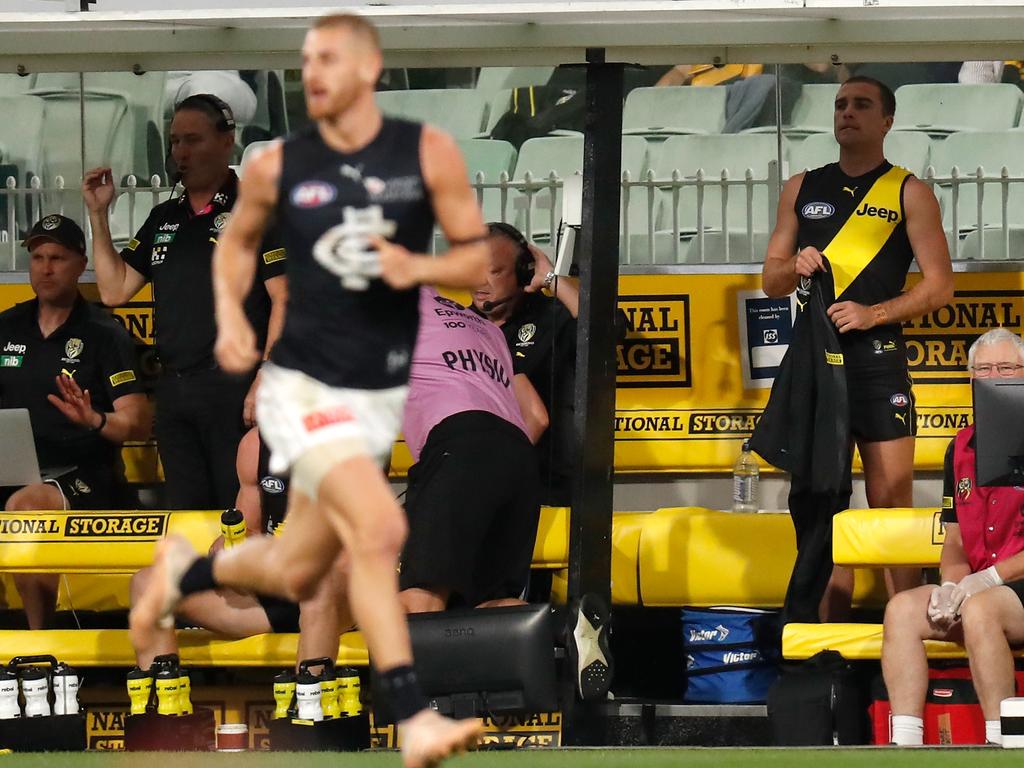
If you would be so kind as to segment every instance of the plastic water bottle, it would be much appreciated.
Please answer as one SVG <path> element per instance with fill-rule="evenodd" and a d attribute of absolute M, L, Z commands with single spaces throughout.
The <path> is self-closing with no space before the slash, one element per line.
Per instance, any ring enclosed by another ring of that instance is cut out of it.
<path fill-rule="evenodd" d="M 298 713 L 298 719 L 321 722 L 324 718 L 322 706 L 322 694 L 320 678 L 307 670 L 299 673 L 296 682 L 296 694 Z"/>
<path fill-rule="evenodd" d="M 49 701 L 49 681 L 47 673 L 44 669 L 36 667 L 28 667 L 21 672 L 21 688 L 25 703 L 25 717 L 51 716 L 52 712 Z"/>
<path fill-rule="evenodd" d="M 53 684 L 54 698 L 53 715 L 73 715 L 79 712 L 78 694 L 80 685 L 79 677 L 75 669 L 61 662 L 55 668 L 53 672 Z"/>
<path fill-rule="evenodd" d="M 759 467 L 750 450 L 749 441 L 744 441 L 741 453 L 734 467 L 733 478 L 733 512 L 740 513 L 755 513 L 759 511 L 759 497 L 758 493 L 759 477 Z"/>
<path fill-rule="evenodd" d="M 350 667 L 341 667 L 336 672 L 338 685 L 339 705 L 343 714 L 348 717 L 357 716 L 362 712 L 362 706 L 360 698 L 361 690 L 361 683 L 358 670 Z"/>
<path fill-rule="evenodd" d="M 127 674 L 127 689 L 130 701 L 130 715 L 136 715 L 146 714 L 153 687 L 153 678 L 150 673 L 136 666 Z"/>
<path fill-rule="evenodd" d="M 296 691 L 296 678 L 294 673 L 289 670 L 285 670 L 274 677 L 273 682 L 273 692 L 275 703 L 274 719 L 283 719 L 288 717 Z"/>
<path fill-rule="evenodd" d="M 246 527 L 244 518 L 240 510 L 233 508 L 224 511 L 221 516 L 221 531 L 224 541 L 225 548 L 230 548 L 240 544 L 246 539 Z"/>
<path fill-rule="evenodd" d="M 19 698 L 18 676 L 15 672 L 5 668 L 0 668 L 0 719 L 11 719 L 21 717 Z"/>

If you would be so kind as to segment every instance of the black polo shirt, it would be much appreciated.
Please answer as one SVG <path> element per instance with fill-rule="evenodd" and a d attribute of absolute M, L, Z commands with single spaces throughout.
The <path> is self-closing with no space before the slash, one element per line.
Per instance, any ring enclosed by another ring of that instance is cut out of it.
<path fill-rule="evenodd" d="M 215 367 L 213 350 L 216 339 L 212 277 L 212 258 L 218 235 L 226 224 L 237 196 L 238 179 L 233 171 L 207 207 L 197 213 L 192 210 L 187 193 L 157 205 L 121 254 L 125 262 L 153 284 L 155 342 L 162 363 L 167 369 L 189 371 Z M 260 247 L 257 275 L 245 305 L 246 313 L 257 336 L 258 349 L 264 348 L 271 304 L 264 282 L 270 278 L 285 274 L 285 253 L 275 231 L 270 231 Z"/>
<path fill-rule="evenodd" d="M 63 372 L 71 375 L 81 388 L 89 391 L 94 410 L 112 413 L 114 399 L 143 391 L 136 368 L 135 343 L 122 326 L 101 308 L 90 305 L 80 295 L 67 321 L 47 338 L 43 338 L 38 322 L 38 299 L 22 303 L 0 314 L 0 405 L 5 408 L 27 408 L 30 413 L 39 463 L 45 467 L 115 463 L 119 446 L 71 422 L 46 398 L 50 394 L 58 395 L 55 378 Z"/>
<path fill-rule="evenodd" d="M 542 493 L 544 504 L 569 504 L 572 469 L 572 446 L 576 357 L 576 320 L 558 299 L 541 294 L 524 292 L 518 306 L 500 327 L 509 346 L 515 374 L 525 374 L 538 393 L 549 413 L 550 425 L 537 445 L 543 488 Z"/>

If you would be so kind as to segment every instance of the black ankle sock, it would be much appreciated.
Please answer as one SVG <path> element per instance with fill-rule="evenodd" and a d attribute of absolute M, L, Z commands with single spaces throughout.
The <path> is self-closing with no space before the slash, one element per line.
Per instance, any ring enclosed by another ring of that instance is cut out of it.
<path fill-rule="evenodd" d="M 213 590 L 217 588 L 213 573 L 213 557 L 198 557 L 189 567 L 182 576 L 179 588 L 182 596 L 187 596 L 195 593 Z"/>
<path fill-rule="evenodd" d="M 394 716 L 396 722 L 401 722 L 410 718 L 422 710 L 427 708 L 428 703 L 419 686 L 415 671 L 411 666 L 406 665 L 393 668 L 379 673 L 379 680 L 381 689 Z"/>

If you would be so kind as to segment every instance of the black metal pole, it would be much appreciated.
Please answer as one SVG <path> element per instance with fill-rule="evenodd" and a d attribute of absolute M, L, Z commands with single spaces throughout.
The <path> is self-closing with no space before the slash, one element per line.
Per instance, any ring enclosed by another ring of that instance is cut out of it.
<path fill-rule="evenodd" d="M 573 485 L 569 551 L 569 600 L 591 592 L 610 604 L 610 580 L 615 389 L 615 321 L 618 275 L 623 65 L 605 62 L 605 49 L 587 49 L 587 62 L 582 213 L 580 240 L 580 300 L 577 333 L 574 438 L 576 467 Z M 603 742 L 601 703 L 584 705 L 576 701 L 567 682 L 563 704 L 565 744 L 594 744 Z"/>

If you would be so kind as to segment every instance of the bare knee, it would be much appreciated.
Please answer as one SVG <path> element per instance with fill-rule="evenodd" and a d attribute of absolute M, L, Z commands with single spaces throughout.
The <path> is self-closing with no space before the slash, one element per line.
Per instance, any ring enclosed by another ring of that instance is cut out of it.
<path fill-rule="evenodd" d="M 997 590 L 990 589 L 977 593 L 963 602 L 960 608 L 961 619 L 963 628 L 965 645 L 969 648 L 980 640 L 989 639 L 996 635 L 1001 637 L 1005 635 L 1005 624 Z"/>
<path fill-rule="evenodd" d="M 911 632 L 920 635 L 919 629 L 924 626 L 926 614 L 927 596 L 920 590 L 912 590 L 897 593 L 888 601 L 885 612 L 884 623 L 886 637 L 894 637 L 896 633 Z"/>
<path fill-rule="evenodd" d="M 129 587 L 130 605 L 134 606 L 145 592 L 150 582 L 152 574 L 152 567 L 146 567 L 135 573 L 131 576 Z"/>
<path fill-rule="evenodd" d="M 360 522 L 353 525 L 351 546 L 348 553 L 354 559 L 365 558 L 397 560 L 400 555 L 408 533 L 407 522 L 400 508 L 396 504 L 393 509 L 382 509 L 379 514 L 368 516 Z"/>
<path fill-rule="evenodd" d="M 284 562 L 275 555 L 271 560 L 269 572 L 276 574 L 283 589 L 286 599 L 297 603 L 311 600 L 316 594 L 319 581 L 322 575 L 322 571 L 309 561 L 297 560 L 290 562 Z"/>
<path fill-rule="evenodd" d="M 8 500 L 5 506 L 5 511 L 28 511 L 51 510 L 61 510 L 64 506 L 63 500 L 55 487 L 41 483 L 23 487 L 14 493 Z"/>

